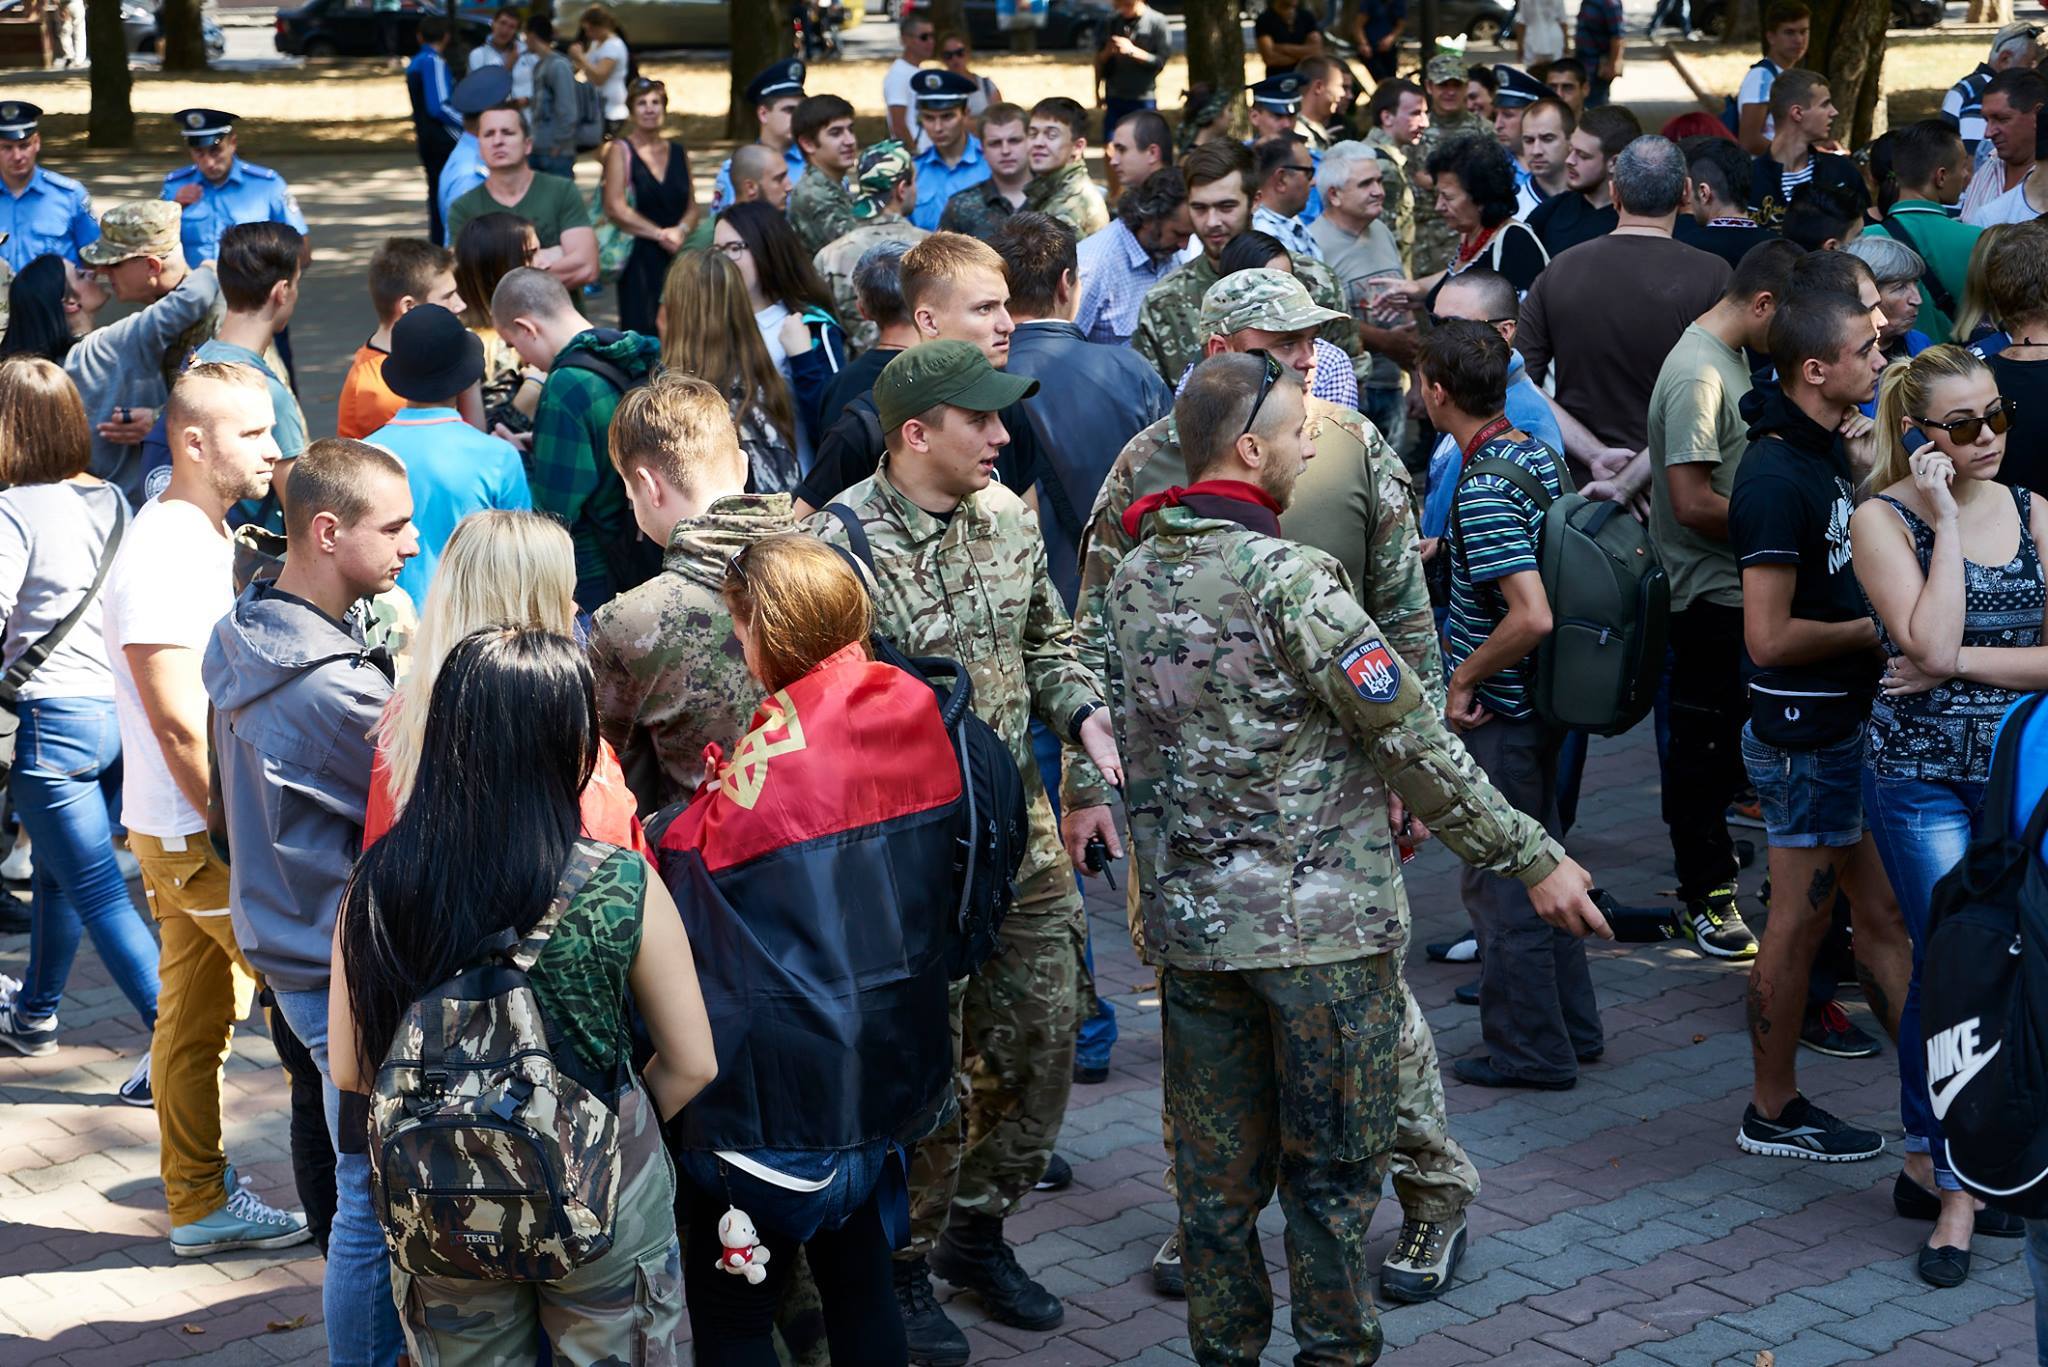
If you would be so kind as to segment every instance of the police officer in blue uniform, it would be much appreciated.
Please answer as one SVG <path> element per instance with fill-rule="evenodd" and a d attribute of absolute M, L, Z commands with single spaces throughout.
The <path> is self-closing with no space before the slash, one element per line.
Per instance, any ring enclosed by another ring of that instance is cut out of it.
<path fill-rule="evenodd" d="M 1254 135 L 1248 143 L 1283 135 L 1297 136 L 1308 146 L 1312 167 L 1320 168 L 1321 152 L 1299 124 L 1302 96 L 1308 82 L 1296 72 L 1290 71 L 1263 79 L 1249 87 Z M 1319 189 L 1311 184 L 1308 204 L 1296 217 L 1304 227 L 1320 216 L 1322 205 Z M 1295 244 L 1288 242 L 1291 251 L 1297 249 Z"/>
<path fill-rule="evenodd" d="M 55 254 L 77 262 L 79 248 L 97 239 L 99 230 L 87 189 L 74 179 L 39 167 L 41 108 L 21 100 L 0 100 L 0 188 L 0 231 L 7 238 L 0 246 L 0 259 L 16 273 L 37 256 Z"/>
<path fill-rule="evenodd" d="M 234 225 L 256 222 L 282 222 L 307 235 L 309 228 L 286 182 L 273 170 L 238 158 L 233 114 L 207 109 L 185 109 L 172 116 L 188 147 L 192 164 L 166 174 L 160 197 L 180 204 L 183 209 L 181 238 L 188 264 L 196 265 L 217 259 L 221 234 Z"/>
<path fill-rule="evenodd" d="M 1524 162 L 1521 141 L 1521 116 L 1530 106 L 1553 93 L 1530 73 L 1501 62 L 1491 68 L 1496 82 L 1494 124 L 1496 135 L 1512 158 L 1518 199 L 1518 216 L 1525 216 L 1546 199 L 1541 186 L 1535 183 Z"/>
<path fill-rule="evenodd" d="M 973 79 L 944 69 L 928 68 L 919 71 L 911 80 L 914 107 L 922 128 L 933 144 L 915 159 L 917 199 L 910 217 L 915 226 L 935 232 L 947 201 L 953 194 L 990 179 L 992 174 L 966 112 L 967 102 L 980 88 Z M 934 112 L 948 117 L 927 122 L 923 116 Z"/>
<path fill-rule="evenodd" d="M 806 65 L 800 60 L 792 58 L 774 63 L 756 76 L 746 89 L 745 98 L 756 111 L 757 121 L 765 131 L 769 110 L 776 102 L 787 99 L 801 100 L 805 95 Z M 715 179 L 711 211 L 714 217 L 734 202 L 735 193 L 730 174 L 731 160 L 729 156 L 721 166 Z M 790 187 L 794 187 L 809 166 L 793 136 L 787 132 L 788 122 L 786 118 L 781 123 L 788 141 L 784 153 Z"/>
<path fill-rule="evenodd" d="M 514 76 L 503 66 L 481 66 L 455 85 L 448 101 L 450 107 L 462 117 L 464 130 L 442 167 L 438 184 L 439 221 L 445 231 L 454 200 L 485 181 L 487 176 L 475 130 L 481 113 L 509 102 Z M 451 248 L 456 244 L 443 238 L 438 243 Z"/>

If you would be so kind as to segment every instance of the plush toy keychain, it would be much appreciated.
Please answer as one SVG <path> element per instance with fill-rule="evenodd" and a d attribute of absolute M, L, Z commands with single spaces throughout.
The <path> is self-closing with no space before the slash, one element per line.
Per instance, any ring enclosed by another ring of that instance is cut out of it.
<path fill-rule="evenodd" d="M 722 1249 L 717 1265 L 726 1272 L 745 1277 L 750 1284 L 758 1284 L 766 1279 L 765 1263 L 770 1259 L 770 1250 L 761 1244 L 755 1227 L 748 1214 L 732 1206 L 721 1218 L 717 1227 Z"/>

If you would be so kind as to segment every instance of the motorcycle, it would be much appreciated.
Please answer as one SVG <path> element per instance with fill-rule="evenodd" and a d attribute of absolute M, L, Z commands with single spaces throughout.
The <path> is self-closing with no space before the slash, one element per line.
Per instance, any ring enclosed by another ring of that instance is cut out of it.
<path fill-rule="evenodd" d="M 842 53 L 837 33 L 848 22 L 848 14 L 843 5 L 818 0 L 792 0 L 790 11 L 795 50 L 808 62 L 823 58 L 837 59 Z"/>

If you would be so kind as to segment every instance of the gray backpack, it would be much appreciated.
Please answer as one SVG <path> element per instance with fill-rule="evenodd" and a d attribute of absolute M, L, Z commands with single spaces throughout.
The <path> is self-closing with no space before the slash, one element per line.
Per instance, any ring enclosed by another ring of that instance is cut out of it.
<path fill-rule="evenodd" d="M 605 122 L 603 96 L 598 87 L 587 81 L 577 80 L 574 87 L 576 112 L 575 147 L 579 153 L 596 149 L 605 142 Z"/>

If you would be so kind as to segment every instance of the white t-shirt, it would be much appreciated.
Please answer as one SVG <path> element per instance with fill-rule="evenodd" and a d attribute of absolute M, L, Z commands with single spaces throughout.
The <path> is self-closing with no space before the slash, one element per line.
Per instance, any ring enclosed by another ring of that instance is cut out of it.
<path fill-rule="evenodd" d="M 1767 59 L 1751 66 L 1746 73 L 1738 91 L 1736 102 L 1739 108 L 1755 104 L 1768 104 L 1775 77 L 1780 70 L 1774 62 Z M 1774 135 L 1774 121 L 1767 111 L 1763 136 L 1768 139 Z"/>
<path fill-rule="evenodd" d="M 2011 189 L 2002 193 L 1974 213 L 1968 222 L 1984 227 L 2031 222 L 2042 215 L 2027 201 L 2026 192 L 2030 175 Z"/>
<path fill-rule="evenodd" d="M 914 144 L 911 150 L 916 154 L 929 150 L 931 144 L 918 122 L 911 82 L 920 68 L 899 55 L 885 72 L 883 92 L 885 107 L 900 107 L 904 109 L 908 127 L 913 135 Z"/>
<path fill-rule="evenodd" d="M 226 532 L 189 501 L 155 498 L 146 503 L 130 524 L 102 591 L 103 622 L 124 759 L 123 816 L 128 828 L 162 839 L 204 831 L 206 815 L 194 808 L 175 784 L 140 699 L 125 647 L 129 645 L 170 645 L 202 654 L 218 621 L 233 609 L 233 548 Z"/>
<path fill-rule="evenodd" d="M 1985 216 L 1997 201 L 2010 197 L 2011 192 L 2005 186 L 2005 164 L 1995 157 L 1979 168 L 1968 185 L 1959 205 L 1959 217 L 1963 223 L 1978 226 L 1988 226 L 1993 223 L 2009 221 L 2004 219 L 1992 219 Z M 2022 188 L 2025 183 L 2024 177 L 2019 185 L 2012 188 Z M 1990 145 L 1987 138 L 1984 145 Z"/>
<path fill-rule="evenodd" d="M 533 73 L 539 59 L 520 42 L 515 44 L 515 55 L 509 67 L 512 80 L 510 98 L 517 100 L 531 100 Z M 507 65 L 503 55 L 487 42 L 471 50 L 467 64 L 468 72 L 472 74 L 487 67 Z"/>
<path fill-rule="evenodd" d="M 754 316 L 772 361 L 781 370 L 787 371 L 787 354 L 780 337 L 782 325 L 790 315 L 789 309 L 780 302 L 773 302 L 756 312 Z"/>
<path fill-rule="evenodd" d="M 585 59 L 594 65 L 610 57 L 614 62 L 611 72 L 599 86 L 607 120 L 622 120 L 628 117 L 629 110 L 626 95 L 629 54 L 626 42 L 615 34 L 589 48 Z"/>

